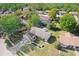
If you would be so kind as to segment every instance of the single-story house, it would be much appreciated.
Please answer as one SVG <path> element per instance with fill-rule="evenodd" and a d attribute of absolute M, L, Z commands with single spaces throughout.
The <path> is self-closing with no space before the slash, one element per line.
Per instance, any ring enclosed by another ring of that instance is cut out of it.
<path fill-rule="evenodd" d="M 79 19 L 77 15 L 74 15 L 74 17 L 77 23 L 79 22 Z"/>
<path fill-rule="evenodd" d="M 43 14 L 45 12 L 36 10 L 37 13 L 39 14 Z"/>
<path fill-rule="evenodd" d="M 27 20 L 25 16 L 21 16 L 19 17 L 21 24 L 26 25 L 27 24 Z"/>
<path fill-rule="evenodd" d="M 45 41 L 48 41 L 50 39 L 51 35 L 51 33 L 49 33 L 46 29 L 35 27 L 31 27 L 30 33 L 31 33 L 36 36 L 39 37 Z"/>
<path fill-rule="evenodd" d="M 0 14 L 3 14 L 3 10 L 0 10 Z"/>
<path fill-rule="evenodd" d="M 15 13 L 13 11 L 9 9 L 10 10 L 2 10 L 4 9 L 0 10 L 0 14 L 4 14 Z"/>
<path fill-rule="evenodd" d="M 79 12 L 74 11 L 72 12 L 68 12 L 73 15 L 77 23 L 79 22 L 78 13 Z"/>
<path fill-rule="evenodd" d="M 42 14 L 38 14 L 40 17 L 40 19 L 42 23 L 46 23 L 51 22 L 51 20 L 49 16 L 47 15 Z"/>
<path fill-rule="evenodd" d="M 64 11 L 57 11 L 56 15 L 56 19 L 54 20 L 59 21 L 60 20 L 60 16 L 61 17 L 68 12 Z"/>
<path fill-rule="evenodd" d="M 58 11 L 56 15 L 56 20 L 58 20 L 59 22 L 60 18 L 61 17 L 68 12 L 64 11 Z M 72 14 L 75 18 L 77 22 L 79 21 L 78 18 L 78 12 L 72 11 L 73 12 L 69 12 L 69 14 Z"/>
<path fill-rule="evenodd" d="M 29 10 L 29 7 L 22 7 L 21 9 L 22 11 Z"/>
<path fill-rule="evenodd" d="M 79 50 L 79 37 L 78 37 L 66 32 L 67 33 L 64 33 L 60 34 L 60 36 L 59 41 L 62 47 L 66 48 L 70 48 Z"/>
<path fill-rule="evenodd" d="M 9 10 L 5 10 L 4 9 L 3 14 L 7 14 L 14 13 L 14 10 L 13 12 L 10 8 Z"/>
<path fill-rule="evenodd" d="M 68 12 L 64 11 L 58 11 L 56 15 L 56 17 L 61 17 Z"/>
<path fill-rule="evenodd" d="M 48 14 L 49 11 L 47 10 L 45 11 L 37 10 L 35 11 L 39 14 L 44 14 L 44 15 Z"/>

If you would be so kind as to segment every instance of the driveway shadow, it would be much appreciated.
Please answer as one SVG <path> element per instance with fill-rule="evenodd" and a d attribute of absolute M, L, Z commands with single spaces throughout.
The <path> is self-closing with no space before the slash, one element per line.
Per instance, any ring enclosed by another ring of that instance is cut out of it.
<path fill-rule="evenodd" d="M 56 37 L 55 36 L 51 36 L 48 41 L 48 43 L 52 44 L 53 43 L 56 41 Z"/>

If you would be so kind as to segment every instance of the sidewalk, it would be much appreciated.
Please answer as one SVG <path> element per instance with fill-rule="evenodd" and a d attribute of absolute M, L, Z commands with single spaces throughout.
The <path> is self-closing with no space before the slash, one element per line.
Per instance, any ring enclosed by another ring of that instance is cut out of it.
<path fill-rule="evenodd" d="M 11 52 L 7 49 L 5 43 L 4 44 L 4 39 L 0 38 L 0 56 L 13 56 Z"/>

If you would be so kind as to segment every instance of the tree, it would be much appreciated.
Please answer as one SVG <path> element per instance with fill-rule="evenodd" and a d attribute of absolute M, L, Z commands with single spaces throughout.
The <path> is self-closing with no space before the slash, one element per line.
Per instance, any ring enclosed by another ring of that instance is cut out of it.
<path fill-rule="evenodd" d="M 24 4 L 18 4 L 14 3 L 16 4 L 12 4 L 8 3 L 10 4 L 6 4 L 2 3 L 4 4 L 0 4 L 0 9 L 8 10 L 6 9 L 16 10 L 24 6 L 26 5 Z"/>
<path fill-rule="evenodd" d="M 60 26 L 63 30 L 70 31 L 72 32 L 72 30 L 73 32 L 76 26 L 76 21 L 74 17 L 70 14 L 67 14 L 62 17 L 61 18 L 60 22 Z"/>
<path fill-rule="evenodd" d="M 0 30 L 1 28 L 3 32 L 4 31 L 7 33 L 11 33 L 15 31 L 21 27 L 21 25 L 19 19 L 18 20 L 17 16 L 13 15 L 10 14 L 10 15 L 1 16 L 0 21 Z"/>
<path fill-rule="evenodd" d="M 49 17 L 53 19 L 55 19 L 56 15 L 57 9 L 53 8 L 55 9 L 51 9 L 49 12 Z"/>
<path fill-rule="evenodd" d="M 40 22 L 40 19 L 38 15 L 34 14 L 31 16 L 30 22 L 32 23 L 32 26 L 38 26 Z"/>

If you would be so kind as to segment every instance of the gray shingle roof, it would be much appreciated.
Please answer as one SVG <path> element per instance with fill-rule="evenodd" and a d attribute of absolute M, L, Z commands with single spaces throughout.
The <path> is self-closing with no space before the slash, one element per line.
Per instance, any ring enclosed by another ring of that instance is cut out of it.
<path fill-rule="evenodd" d="M 44 29 L 36 27 L 32 27 L 30 31 L 30 33 L 31 33 L 45 40 L 46 41 L 48 41 L 49 37 L 50 39 L 51 33 L 45 31 Z"/>

